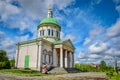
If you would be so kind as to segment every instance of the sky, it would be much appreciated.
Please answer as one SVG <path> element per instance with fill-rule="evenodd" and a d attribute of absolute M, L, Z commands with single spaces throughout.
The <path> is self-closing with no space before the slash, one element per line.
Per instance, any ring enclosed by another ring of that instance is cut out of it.
<path fill-rule="evenodd" d="M 119 60 L 118 61 L 118 64 L 120 64 L 120 0 L 0 0 L 0 49 L 6 50 L 9 58 L 11 59 L 16 56 L 15 55 L 16 47 L 16 43 L 24 41 L 32 40 L 37 38 L 37 27 L 40 22 L 42 19 L 47 17 L 47 12 L 49 4 L 53 5 L 52 6 L 53 14 L 54 17 L 58 22 L 61 27 L 61 39 L 71 39 L 76 49 L 75 48 L 75 53 L 74 60 L 75 58 L 75 63 L 98 63 L 102 60 L 105 60 L 107 64 L 111 65 L 112 64 L 113 64 L 115 59 Z"/>

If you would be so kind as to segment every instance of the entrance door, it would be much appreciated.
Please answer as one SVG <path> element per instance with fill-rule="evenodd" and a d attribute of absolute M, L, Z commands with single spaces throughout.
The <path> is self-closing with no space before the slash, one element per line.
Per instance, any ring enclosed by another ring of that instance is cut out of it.
<path fill-rule="evenodd" d="M 24 66 L 25 68 L 29 68 L 29 55 L 26 55 L 25 58 L 24 62 Z"/>

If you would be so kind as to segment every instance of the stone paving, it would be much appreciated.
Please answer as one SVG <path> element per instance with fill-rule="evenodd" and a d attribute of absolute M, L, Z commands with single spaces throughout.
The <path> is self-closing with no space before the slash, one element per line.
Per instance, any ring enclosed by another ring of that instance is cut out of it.
<path fill-rule="evenodd" d="M 29 76 L 21 76 L 10 74 L 8 74 L 0 73 L 0 80 L 109 80 L 105 74 L 103 73 L 88 72 L 86 73 L 72 73 L 57 75 L 56 74 L 45 76 L 31 76 L 33 77 Z"/>

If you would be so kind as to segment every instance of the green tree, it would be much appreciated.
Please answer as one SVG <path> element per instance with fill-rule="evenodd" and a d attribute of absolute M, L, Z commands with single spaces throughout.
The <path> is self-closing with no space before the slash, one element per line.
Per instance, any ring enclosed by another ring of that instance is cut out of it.
<path fill-rule="evenodd" d="M 15 64 L 14 66 L 15 62 L 15 60 L 13 58 L 11 61 L 10 59 L 10 64 L 11 68 L 14 68 Z"/>
<path fill-rule="evenodd" d="M 101 61 L 100 68 L 103 72 L 105 71 L 107 66 L 106 65 L 105 61 Z"/>
<path fill-rule="evenodd" d="M 2 50 L 0 50 L 0 62 L 5 61 L 9 60 L 8 59 L 8 57 L 6 55 L 6 51 Z"/>
<path fill-rule="evenodd" d="M 6 51 L 2 50 L 0 50 L 0 69 L 4 69 L 2 68 L 9 69 L 10 67 L 10 63 L 8 58 L 7 55 Z"/>

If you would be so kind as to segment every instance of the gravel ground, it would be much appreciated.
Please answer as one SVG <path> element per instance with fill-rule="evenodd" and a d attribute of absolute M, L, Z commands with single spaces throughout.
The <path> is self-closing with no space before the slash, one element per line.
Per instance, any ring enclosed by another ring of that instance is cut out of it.
<path fill-rule="evenodd" d="M 10 74 L 0 73 L 0 80 L 108 80 L 106 75 L 103 73 L 88 72 L 86 73 L 73 73 L 67 74 L 55 75 L 41 76 L 31 76 L 33 77 L 29 76 L 21 76 Z"/>

